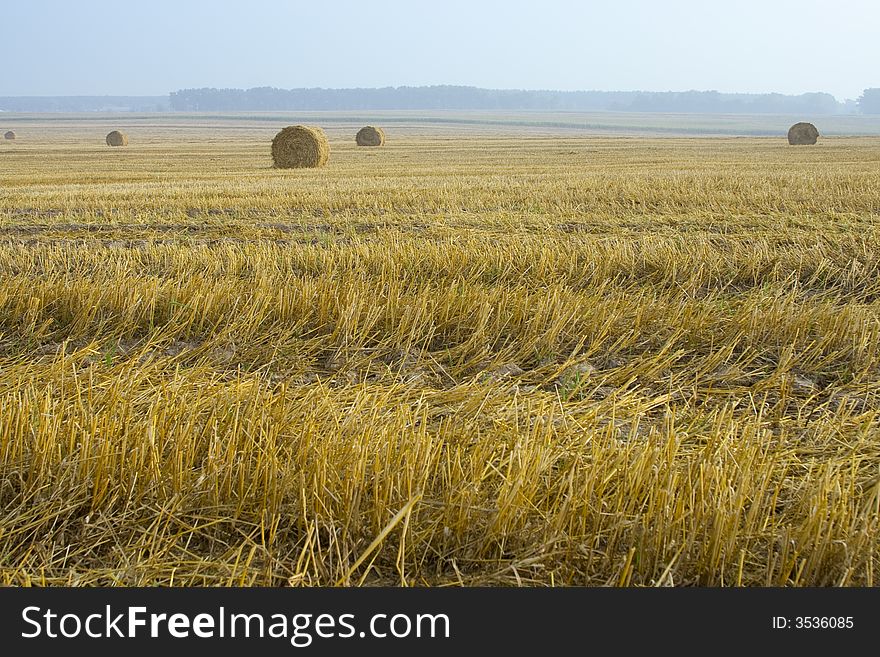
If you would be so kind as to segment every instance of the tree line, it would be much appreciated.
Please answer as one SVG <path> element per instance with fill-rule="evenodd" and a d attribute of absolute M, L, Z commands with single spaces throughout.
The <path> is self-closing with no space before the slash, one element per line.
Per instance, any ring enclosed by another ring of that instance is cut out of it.
<path fill-rule="evenodd" d="M 333 89 L 317 88 L 285 89 L 266 87 L 247 89 L 222 89 L 212 88 L 184 89 L 170 93 L 170 107 L 178 111 L 336 110 L 379 110 L 402 109 L 442 110 L 559 110 L 657 112 L 838 114 L 855 111 L 852 101 L 840 103 L 830 94 L 821 92 L 796 95 L 722 93 L 715 91 L 657 92 L 557 91 L 496 90 L 462 86 L 438 86 Z"/>
<path fill-rule="evenodd" d="M 0 97 L 0 110 L 16 112 L 163 111 L 383 110 L 400 109 L 429 110 L 526 110 L 715 113 L 762 113 L 807 115 L 864 113 L 880 115 L 880 88 L 867 88 L 859 99 L 839 102 L 829 93 L 807 93 L 798 95 L 722 93 L 715 91 L 655 92 L 627 91 L 548 91 L 496 90 L 462 86 L 438 86 L 334 89 L 315 88 L 285 89 L 266 87 L 247 89 L 198 88 L 175 91 L 166 96 L 75 96 L 53 97 Z"/>
<path fill-rule="evenodd" d="M 858 101 L 861 112 L 865 114 L 880 114 L 880 88 L 871 88 L 869 89 L 865 89 Z"/>

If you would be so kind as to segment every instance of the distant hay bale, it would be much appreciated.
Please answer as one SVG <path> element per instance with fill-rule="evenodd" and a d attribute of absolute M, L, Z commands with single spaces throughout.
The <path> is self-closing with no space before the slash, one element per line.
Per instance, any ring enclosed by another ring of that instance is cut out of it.
<path fill-rule="evenodd" d="M 378 128 L 373 126 L 367 126 L 360 129 L 356 136 L 356 142 L 358 146 L 382 146 L 385 142 L 385 134 L 382 128 Z"/>
<path fill-rule="evenodd" d="M 17 137 L 16 136 L 15 132 L 11 130 L 4 132 L 4 138 L 7 140 L 13 140 Z"/>
<path fill-rule="evenodd" d="M 106 136 L 106 142 L 108 146 L 127 146 L 129 142 L 128 136 L 122 132 L 114 130 Z"/>
<path fill-rule="evenodd" d="M 792 125 L 788 132 L 788 141 L 790 145 L 812 145 L 816 143 L 819 136 L 819 132 L 813 124 L 805 122 L 800 122 Z"/>
<path fill-rule="evenodd" d="M 271 149 L 274 166 L 278 168 L 315 168 L 324 166 L 328 161 L 330 153 L 330 146 L 325 134 L 320 128 L 298 125 L 285 127 L 273 139 Z"/>

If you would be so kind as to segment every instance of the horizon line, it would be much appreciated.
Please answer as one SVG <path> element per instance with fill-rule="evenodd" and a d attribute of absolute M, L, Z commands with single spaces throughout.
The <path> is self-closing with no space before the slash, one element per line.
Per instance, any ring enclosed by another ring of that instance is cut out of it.
<path fill-rule="evenodd" d="M 394 89 L 456 88 L 501 92 L 549 93 L 564 94 L 593 93 L 634 93 L 657 94 L 684 93 L 715 93 L 721 95 L 734 95 L 759 96 L 776 95 L 794 97 L 815 94 L 823 94 L 833 97 L 836 102 L 857 101 L 859 97 L 853 98 L 849 97 L 839 98 L 830 92 L 818 90 L 795 93 L 787 93 L 775 91 L 760 92 L 748 91 L 720 91 L 716 89 L 669 89 L 661 91 L 642 89 L 584 89 L 568 90 L 544 88 L 480 87 L 481 86 L 443 83 L 443 84 L 409 85 L 393 85 L 362 87 L 277 87 L 273 86 L 231 87 L 204 86 L 200 87 L 184 87 L 162 93 L 89 93 L 63 94 L 3 94 L 1 98 L 85 98 L 89 97 L 108 98 L 116 97 L 145 98 L 165 97 L 181 91 L 208 89 L 239 91 L 248 91 L 258 89 L 271 89 L 285 91 L 312 90 L 335 91 L 354 91 L 358 90 L 371 91 Z"/>

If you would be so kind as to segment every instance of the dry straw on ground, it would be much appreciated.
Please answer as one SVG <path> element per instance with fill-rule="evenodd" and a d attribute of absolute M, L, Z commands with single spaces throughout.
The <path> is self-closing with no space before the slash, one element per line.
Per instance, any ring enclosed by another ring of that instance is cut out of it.
<path fill-rule="evenodd" d="M 198 116 L 152 118 L 161 140 L 120 156 L 47 138 L 2 163 L 0 261 L 0 586 L 682 586 L 725 587 L 877 586 L 880 569 L 880 252 L 878 138 L 858 137 L 839 147 L 792 152 L 777 139 L 621 139 L 571 134 L 529 138 L 528 145 L 468 131 L 437 147 L 449 124 L 426 125 L 374 158 L 342 157 L 325 171 L 266 171 L 268 143 L 209 138 L 218 130 Z M 82 144 L 95 127 L 84 117 L 70 126 Z M 589 152 L 589 163 L 559 154 Z"/>
<path fill-rule="evenodd" d="M 323 166 L 328 162 L 330 151 L 329 142 L 321 128 L 297 125 L 284 128 L 273 138 L 271 150 L 274 166 L 278 168 L 314 168 Z"/>
<path fill-rule="evenodd" d="M 813 124 L 805 122 L 800 122 L 792 125 L 788 132 L 788 141 L 790 145 L 812 145 L 816 143 L 819 133 L 817 129 Z"/>
<path fill-rule="evenodd" d="M 128 136 L 122 132 L 114 130 L 106 136 L 106 141 L 107 145 L 112 146 L 127 146 L 129 142 Z"/>
<path fill-rule="evenodd" d="M 14 140 L 16 137 L 15 132 L 10 130 L 10 131 L 5 132 L 4 137 L 7 140 Z"/>
<path fill-rule="evenodd" d="M 382 146 L 385 142 L 385 134 L 383 129 L 372 126 L 367 126 L 360 129 L 356 136 L 356 142 L 358 146 Z"/>

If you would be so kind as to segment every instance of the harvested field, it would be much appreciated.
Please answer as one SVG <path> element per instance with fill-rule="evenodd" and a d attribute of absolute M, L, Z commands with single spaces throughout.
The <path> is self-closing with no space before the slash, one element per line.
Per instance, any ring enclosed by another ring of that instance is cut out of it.
<path fill-rule="evenodd" d="M 86 122 L 50 127 L 1 154 L 0 230 L 0 584 L 101 585 L 620 585 L 789 586 L 876 585 L 880 507 L 880 138 L 824 137 L 814 149 L 792 149 L 779 137 L 717 139 L 484 133 L 402 128 L 378 155 L 353 143 L 349 124 L 327 129 L 334 157 L 323 169 L 274 169 L 267 146 L 278 124 L 246 125 L 223 134 L 176 117 L 177 125 L 133 126 L 137 147 L 108 155 Z"/>

